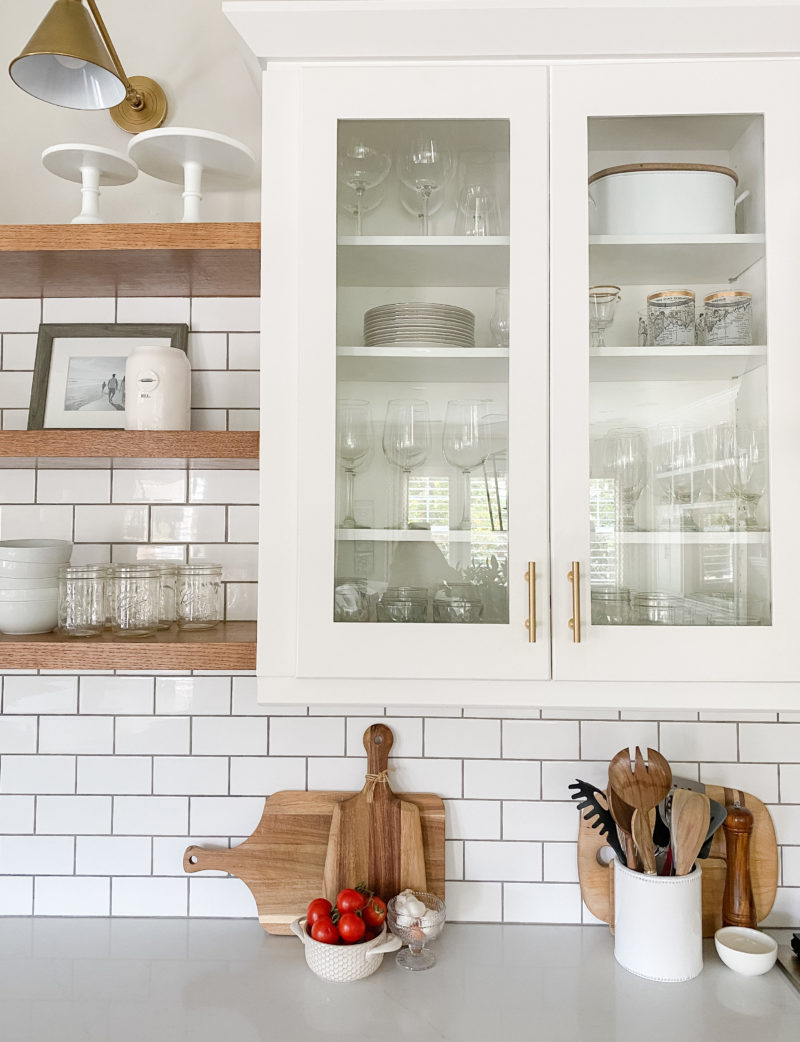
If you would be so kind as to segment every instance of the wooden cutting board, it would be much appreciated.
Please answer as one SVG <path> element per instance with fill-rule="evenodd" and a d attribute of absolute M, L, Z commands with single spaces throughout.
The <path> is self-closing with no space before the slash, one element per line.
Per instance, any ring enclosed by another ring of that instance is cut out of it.
<path fill-rule="evenodd" d="M 757 915 L 759 922 L 767 916 L 775 901 L 778 877 L 778 851 L 773 823 L 769 812 L 763 803 L 751 794 L 707 784 L 705 791 L 708 796 L 726 806 L 737 800 L 750 809 L 754 816 L 754 825 L 750 845 L 750 869 Z M 589 910 L 599 919 L 613 926 L 613 896 L 611 892 L 613 874 L 609 866 L 598 864 L 596 856 L 598 851 L 606 842 L 581 815 L 578 836 L 578 870 L 582 897 Z M 709 858 L 701 861 L 702 883 L 703 936 L 710 937 L 722 926 L 722 903 L 727 865 L 724 831 L 721 827 L 714 835 Z"/>
<path fill-rule="evenodd" d="M 355 794 L 348 791 L 279 791 L 267 798 L 261 820 L 252 835 L 237 847 L 230 849 L 213 849 L 191 846 L 186 849 L 183 861 L 184 871 L 191 873 L 210 869 L 223 871 L 239 877 L 253 892 L 261 926 L 270 934 L 290 935 L 289 924 L 304 912 L 312 899 L 321 895 L 323 876 L 332 818 L 336 806 Z M 419 808 L 428 889 L 445 898 L 445 814 L 442 799 L 434 794 L 403 793 L 403 799 Z"/>
<path fill-rule="evenodd" d="M 388 726 L 378 723 L 369 726 L 364 733 L 363 742 L 367 755 L 367 772 L 365 785 L 361 792 L 336 805 L 333 812 L 323 878 L 323 895 L 333 903 L 341 889 L 364 881 L 370 890 L 386 901 L 408 887 L 419 892 L 427 890 L 424 852 L 419 808 L 412 802 L 401 799 L 392 792 L 388 779 L 388 759 L 394 737 Z"/>

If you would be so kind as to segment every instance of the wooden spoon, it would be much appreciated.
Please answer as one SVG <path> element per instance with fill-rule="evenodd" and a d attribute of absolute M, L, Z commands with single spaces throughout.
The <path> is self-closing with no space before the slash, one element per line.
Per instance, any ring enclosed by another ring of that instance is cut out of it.
<path fill-rule="evenodd" d="M 631 833 L 643 870 L 647 874 L 656 874 L 655 852 L 653 842 L 653 827 L 655 812 L 654 808 L 646 815 L 636 808 L 632 814 L 632 824 Z"/>
<path fill-rule="evenodd" d="M 607 798 L 610 811 L 617 825 L 619 834 L 626 856 L 626 864 L 629 869 L 636 871 L 638 867 L 634 842 L 632 836 L 632 821 L 633 809 L 614 790 L 609 783 L 607 790 Z"/>
<path fill-rule="evenodd" d="M 710 821 L 710 801 L 706 795 L 689 790 L 677 789 L 673 791 L 670 820 L 671 842 L 675 875 L 687 875 L 692 870 L 699 852 L 705 841 Z"/>
<path fill-rule="evenodd" d="M 672 783 L 672 773 L 668 761 L 655 750 L 647 748 L 648 761 L 646 765 L 638 745 L 635 751 L 635 766 L 631 768 L 629 748 L 624 749 L 615 755 L 609 766 L 609 784 L 628 805 L 646 814 L 660 803 L 670 790 Z"/>

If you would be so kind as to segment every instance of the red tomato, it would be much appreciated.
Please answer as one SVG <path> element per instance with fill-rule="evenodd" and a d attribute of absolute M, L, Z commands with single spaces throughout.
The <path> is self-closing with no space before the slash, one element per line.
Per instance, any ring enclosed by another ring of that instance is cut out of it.
<path fill-rule="evenodd" d="M 386 904 L 380 897 L 374 896 L 368 900 L 362 911 L 362 916 L 368 927 L 372 927 L 379 933 L 386 918 L 387 910 Z"/>
<path fill-rule="evenodd" d="M 366 942 L 374 939 L 380 934 L 380 929 L 375 929 L 368 926 L 365 931 L 364 940 Z"/>
<path fill-rule="evenodd" d="M 353 912 L 345 912 L 339 919 L 337 925 L 339 933 L 343 941 L 347 944 L 351 944 L 359 942 L 363 940 L 366 932 L 366 926 L 362 918 Z"/>
<path fill-rule="evenodd" d="M 358 912 L 363 908 L 366 902 L 366 897 L 354 889 L 343 889 L 338 893 L 336 901 L 336 906 L 341 913 Z"/>
<path fill-rule="evenodd" d="M 316 920 L 311 927 L 311 935 L 313 939 L 322 943 L 331 944 L 340 944 L 340 935 L 336 926 L 333 922 L 330 917 L 324 917 Z"/>
<path fill-rule="evenodd" d="M 311 901 L 307 910 L 307 921 L 310 927 L 316 921 L 321 918 L 330 917 L 332 909 L 331 903 L 327 900 L 323 898 L 318 898 Z"/>

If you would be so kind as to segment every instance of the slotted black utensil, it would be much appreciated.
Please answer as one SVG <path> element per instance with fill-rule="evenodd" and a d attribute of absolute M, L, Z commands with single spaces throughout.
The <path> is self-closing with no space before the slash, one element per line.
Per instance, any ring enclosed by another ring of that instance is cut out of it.
<path fill-rule="evenodd" d="M 575 791 L 571 793 L 571 798 L 577 802 L 577 808 L 585 820 L 590 823 L 592 828 L 598 830 L 600 835 L 605 837 L 607 842 L 612 848 L 622 864 L 626 864 L 626 859 L 617 835 L 617 826 L 608 808 L 606 792 L 589 783 L 576 778 L 575 783 L 571 783 L 568 788 Z M 598 803 L 598 797 L 603 800 Z"/>

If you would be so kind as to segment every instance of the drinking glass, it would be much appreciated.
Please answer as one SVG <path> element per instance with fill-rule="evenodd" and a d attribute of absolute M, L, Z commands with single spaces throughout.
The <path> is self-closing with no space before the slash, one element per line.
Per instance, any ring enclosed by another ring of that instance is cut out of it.
<path fill-rule="evenodd" d="M 339 179 L 341 184 L 353 190 L 356 198 L 354 215 L 357 235 L 362 235 L 363 198 L 367 190 L 374 188 L 385 180 L 391 167 L 391 157 L 359 137 L 351 137 L 345 143 L 339 162 Z"/>
<path fill-rule="evenodd" d="M 385 185 L 382 183 L 361 193 L 348 184 L 340 185 L 339 200 L 339 209 L 345 214 L 352 218 L 357 224 L 359 212 L 362 218 L 380 207 L 385 200 Z"/>
<path fill-rule="evenodd" d="M 708 471 L 697 469 L 708 462 L 710 454 L 705 430 L 691 426 L 672 425 L 661 429 L 659 442 L 656 452 L 656 466 L 663 478 L 663 496 L 666 502 L 679 507 L 680 531 L 698 531 L 697 525 L 689 507 L 699 501 L 707 483 Z"/>
<path fill-rule="evenodd" d="M 411 471 L 425 463 L 429 455 L 431 442 L 429 407 L 426 401 L 414 399 L 395 399 L 388 402 L 381 445 L 387 461 L 401 470 L 401 511 L 400 528 L 408 529 L 408 484 Z"/>
<path fill-rule="evenodd" d="M 418 193 L 422 202 L 422 235 L 429 235 L 430 199 L 434 191 L 446 185 L 454 173 L 454 160 L 452 152 L 439 139 L 435 139 L 428 135 L 420 134 L 411 141 L 406 149 L 398 158 L 398 170 L 401 182 Z"/>
<path fill-rule="evenodd" d="M 485 418 L 485 426 L 487 437 L 487 455 L 483 464 L 484 480 L 491 527 L 493 531 L 505 531 L 508 514 L 508 416 L 501 414 L 487 414 Z M 494 492 L 494 507 L 492 494 Z"/>
<path fill-rule="evenodd" d="M 420 232 L 423 233 L 425 214 L 425 208 L 423 204 L 423 197 L 417 190 L 401 182 L 399 194 L 401 204 L 407 212 L 417 217 L 420 223 Z M 427 205 L 428 217 L 432 216 L 441 209 L 444 201 L 444 188 L 438 188 L 433 190 L 428 198 Z"/>
<path fill-rule="evenodd" d="M 767 479 L 767 433 L 765 428 L 749 428 L 737 427 L 735 433 L 734 449 L 735 463 L 735 475 L 733 489 L 735 497 L 743 505 L 743 516 L 739 527 L 746 531 L 760 531 L 760 526 L 756 516 L 756 509 L 766 489 Z"/>
<path fill-rule="evenodd" d="M 592 286 L 589 290 L 589 313 L 590 319 L 591 347 L 605 347 L 605 329 L 613 323 L 615 306 L 620 299 L 620 288 L 616 286 Z"/>
<path fill-rule="evenodd" d="M 484 182 L 465 184 L 458 195 L 456 219 L 454 233 L 458 235 L 477 237 L 491 236 L 499 234 L 500 219 L 499 208 L 494 189 Z"/>
<path fill-rule="evenodd" d="M 634 515 L 636 505 L 646 484 L 647 472 L 647 445 L 645 432 L 637 428 L 611 430 L 604 440 L 604 467 L 608 475 L 617 482 L 620 507 L 618 531 L 637 531 Z"/>
<path fill-rule="evenodd" d="M 495 292 L 495 304 L 493 313 L 489 324 L 494 344 L 497 348 L 508 348 L 510 340 L 509 309 L 509 288 L 497 288 Z"/>
<path fill-rule="evenodd" d="M 447 405 L 442 440 L 443 455 L 448 463 L 461 470 L 464 480 L 464 496 L 461 520 L 456 528 L 460 530 L 471 530 L 471 471 L 485 461 L 490 450 L 489 433 L 486 423 L 488 410 L 486 401 L 472 399 L 450 400 Z"/>
<path fill-rule="evenodd" d="M 178 565 L 176 572 L 176 621 L 180 630 L 201 630 L 214 628 L 222 619 L 222 564 L 204 561 Z"/>
<path fill-rule="evenodd" d="M 336 446 L 337 456 L 345 470 L 346 482 L 344 517 L 340 524 L 341 528 L 356 528 L 354 513 L 354 485 L 356 471 L 370 453 L 372 430 L 369 401 L 354 399 L 341 399 L 337 401 L 336 418 Z"/>
<path fill-rule="evenodd" d="M 160 592 L 160 569 L 146 564 L 112 564 L 109 568 L 111 629 L 115 636 L 128 637 L 138 637 L 151 635 L 157 631 L 159 622 Z"/>
<path fill-rule="evenodd" d="M 105 622 L 105 603 L 108 566 L 98 564 L 82 566 L 63 565 L 58 568 L 58 627 L 60 632 L 71 637 L 88 637 L 102 634 Z"/>

